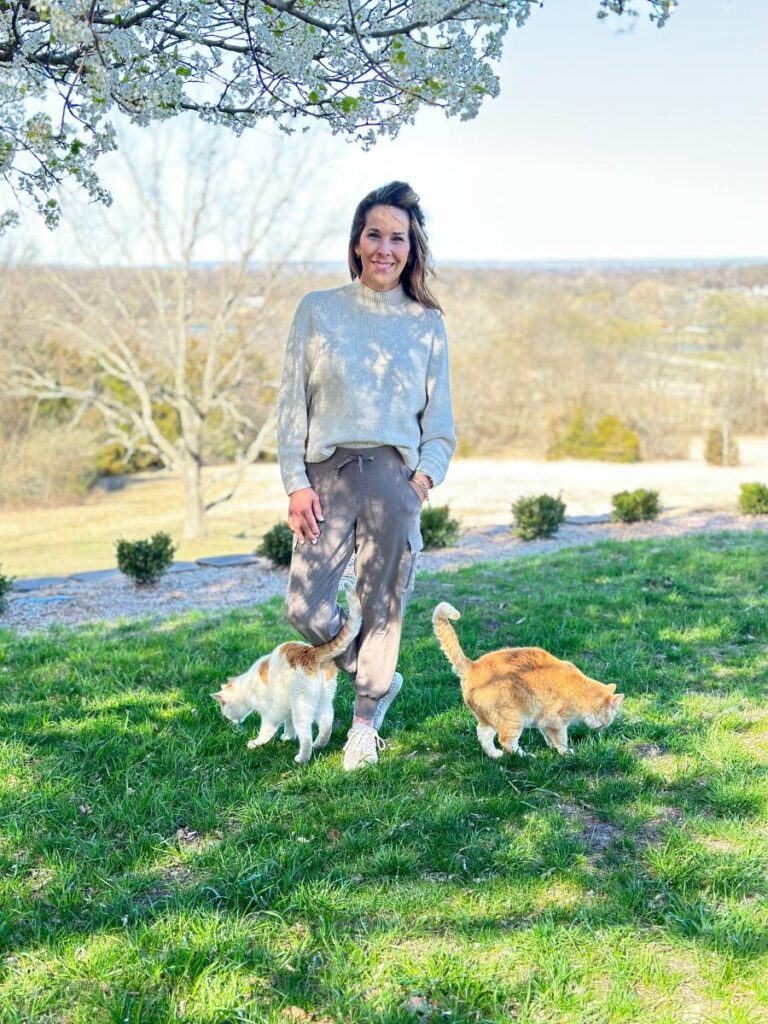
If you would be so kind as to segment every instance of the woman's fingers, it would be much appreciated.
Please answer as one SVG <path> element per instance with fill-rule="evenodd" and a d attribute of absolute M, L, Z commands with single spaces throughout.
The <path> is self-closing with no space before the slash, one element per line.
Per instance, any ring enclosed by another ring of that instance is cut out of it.
<path fill-rule="evenodd" d="M 306 538 L 314 543 L 316 543 L 318 536 L 319 538 L 320 531 L 312 508 L 310 507 L 304 514 L 304 526 Z"/>
<path fill-rule="evenodd" d="M 315 544 L 320 534 L 318 519 L 322 522 L 322 513 L 319 498 L 312 488 L 305 488 L 290 495 L 288 522 L 289 526 L 301 544 L 308 540 Z"/>
<path fill-rule="evenodd" d="M 291 529 L 297 537 L 300 543 L 307 541 L 315 542 L 319 534 L 319 529 L 314 517 L 311 513 L 297 513 L 289 516 L 288 522 Z"/>

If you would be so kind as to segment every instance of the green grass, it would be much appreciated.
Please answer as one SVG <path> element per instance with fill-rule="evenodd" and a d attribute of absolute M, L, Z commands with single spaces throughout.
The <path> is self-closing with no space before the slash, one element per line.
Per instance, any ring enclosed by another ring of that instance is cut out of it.
<path fill-rule="evenodd" d="M 22 638 L 0 633 L 0 1021 L 69 1024 L 291 1022 L 382 1024 L 401 1022 L 724 1022 L 751 1024 L 768 1018 L 768 536 L 755 534 L 596 547 L 421 579 L 409 610 L 400 665 L 408 682 L 387 720 L 392 743 L 379 766 L 350 777 L 341 772 L 341 752 L 352 695 L 346 683 L 337 697 L 338 726 L 329 749 L 303 768 L 293 765 L 294 743 L 245 750 L 257 720 L 238 730 L 226 723 L 207 694 L 260 653 L 289 636 L 280 601 L 218 618 L 189 617 L 152 630 L 139 623 Z M 490 761 L 481 752 L 456 683 L 432 636 L 429 615 L 440 598 L 462 609 L 459 632 L 470 655 L 508 643 L 542 645 L 628 693 L 624 714 L 604 733 L 574 729 L 574 757 L 561 759 L 531 732 L 523 740 L 534 758 Z"/>

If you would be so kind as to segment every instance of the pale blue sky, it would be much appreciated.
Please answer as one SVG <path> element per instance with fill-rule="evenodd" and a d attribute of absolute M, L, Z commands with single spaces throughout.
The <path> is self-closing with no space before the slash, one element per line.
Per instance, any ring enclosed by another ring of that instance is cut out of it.
<path fill-rule="evenodd" d="M 427 110 L 393 142 L 381 142 L 368 153 L 337 139 L 327 143 L 332 165 L 323 201 L 341 215 L 337 238 L 317 252 L 318 259 L 344 259 L 343 235 L 357 198 L 392 177 L 408 180 L 423 196 L 435 257 L 439 260 L 493 260 L 768 257 L 768 0 L 683 0 L 667 26 L 659 31 L 643 17 L 634 21 L 595 18 L 598 0 L 547 0 L 523 28 L 509 33 L 500 70 L 501 96 L 485 104 L 475 121 L 461 122 Z M 39 259 L 76 255 L 65 231 L 55 240 L 36 230 Z M 259 146 L 258 137 L 246 134 L 239 143 L 245 151 Z"/>
<path fill-rule="evenodd" d="M 595 19 L 595 0 L 546 0 L 544 8 L 534 12 L 525 28 L 509 34 L 500 73 L 501 97 L 485 105 L 477 119 L 463 124 L 427 112 L 394 143 L 386 143 L 352 161 L 360 191 L 396 175 L 413 181 L 431 212 L 433 247 L 444 259 L 504 259 L 764 256 L 768 254 L 768 8 L 767 0 L 684 0 L 664 30 L 638 18 L 633 30 L 617 34 L 621 21 Z"/>

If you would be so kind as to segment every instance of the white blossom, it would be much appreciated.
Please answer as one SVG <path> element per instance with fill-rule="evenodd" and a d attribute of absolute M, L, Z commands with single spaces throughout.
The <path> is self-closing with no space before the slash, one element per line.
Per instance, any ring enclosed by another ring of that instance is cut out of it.
<path fill-rule="evenodd" d="M 333 131 L 371 146 L 379 135 L 393 136 L 427 104 L 465 120 L 477 115 L 484 97 L 497 95 L 500 86 L 494 68 L 510 25 L 523 26 L 541 0 L 179 0 L 56 0 L 0 0 L 0 174 L 15 191 L 28 194 L 51 227 L 58 223 L 59 209 L 51 194 L 56 183 L 73 178 L 96 200 L 110 201 L 95 172 L 97 156 L 115 146 L 110 118 L 117 109 L 141 126 L 192 109 L 207 121 L 224 124 L 239 132 L 267 118 L 289 132 L 307 125 L 312 118 L 325 121 Z M 661 27 L 669 17 L 677 0 L 637 0 Z M 597 16 L 637 14 L 622 0 L 597 0 Z M 15 219 L 13 211 L 0 214 L 0 231 Z"/>

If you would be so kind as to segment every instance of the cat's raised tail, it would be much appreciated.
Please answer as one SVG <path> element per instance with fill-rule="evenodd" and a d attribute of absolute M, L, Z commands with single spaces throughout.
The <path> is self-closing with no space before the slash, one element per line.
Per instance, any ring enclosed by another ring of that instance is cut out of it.
<path fill-rule="evenodd" d="M 446 656 L 459 678 L 463 680 L 472 661 L 466 657 L 462 649 L 458 637 L 448 620 L 457 620 L 461 617 L 459 612 L 449 602 L 441 602 L 434 610 L 432 618 L 434 631 L 442 650 Z"/>
<path fill-rule="evenodd" d="M 349 609 L 348 617 L 338 634 L 328 642 L 313 649 L 319 665 L 327 662 L 344 652 L 360 631 L 361 623 L 361 605 L 354 585 L 349 585 L 344 587 L 347 597 Z"/>

